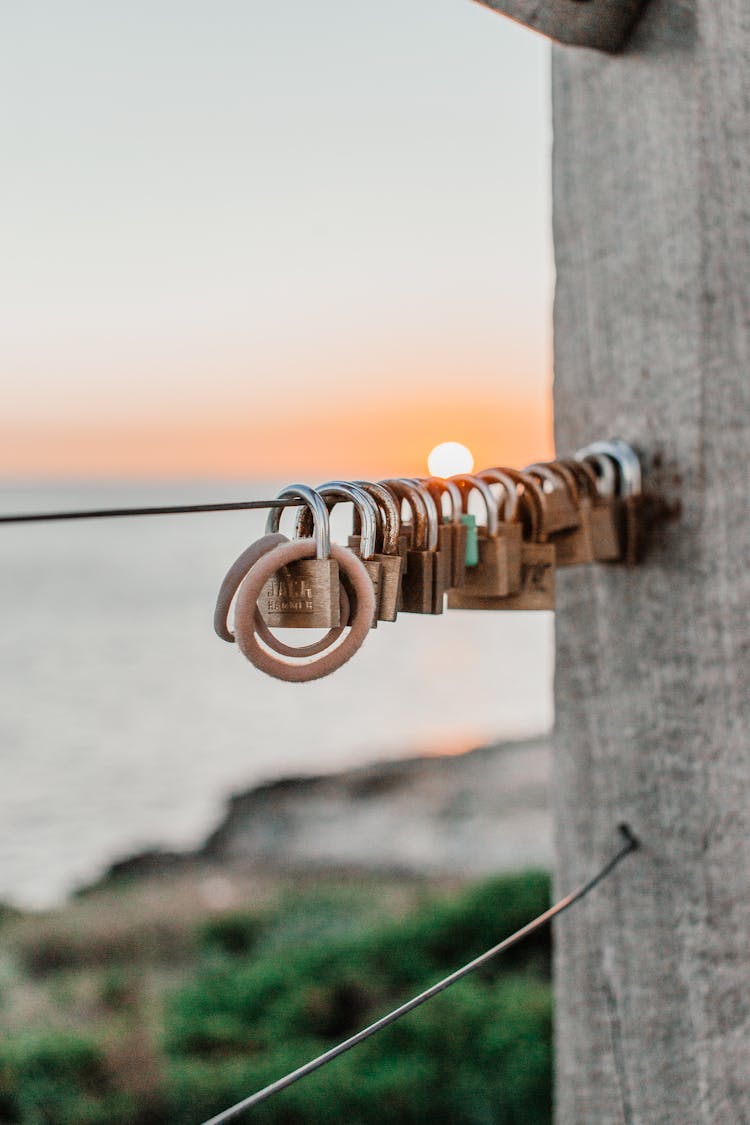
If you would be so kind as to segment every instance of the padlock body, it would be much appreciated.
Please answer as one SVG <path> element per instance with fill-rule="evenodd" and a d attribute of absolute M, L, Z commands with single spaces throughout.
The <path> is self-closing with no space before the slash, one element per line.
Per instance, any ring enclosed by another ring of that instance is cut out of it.
<path fill-rule="evenodd" d="M 401 555 L 388 555 L 379 553 L 373 557 L 380 565 L 381 569 L 380 580 L 380 602 L 378 612 L 379 621 L 392 622 L 396 621 L 401 604 L 402 590 L 402 581 L 404 570 L 404 561 Z"/>
<path fill-rule="evenodd" d="M 563 483 L 549 490 L 544 489 L 545 511 L 545 525 L 547 532 L 551 535 L 578 527 L 580 521 L 577 507 Z"/>
<path fill-rule="evenodd" d="M 451 544 L 447 543 L 447 551 L 438 550 L 434 552 L 432 595 L 430 613 L 434 615 L 438 615 L 444 612 L 445 595 L 449 587 L 451 563 Z"/>
<path fill-rule="evenodd" d="M 434 576 L 436 553 L 424 550 L 408 549 L 407 566 L 402 582 L 402 602 L 401 611 L 407 613 L 431 614 L 434 600 Z"/>
<path fill-rule="evenodd" d="M 333 559 L 302 559 L 280 568 L 264 586 L 257 605 L 265 622 L 271 628 L 337 628 L 340 624 L 339 573 L 337 562 Z"/>
<path fill-rule="evenodd" d="M 637 565 L 642 559 L 645 547 L 646 525 L 645 518 L 646 514 L 645 501 L 643 495 L 628 496 L 622 500 L 624 545 L 624 560 L 627 565 L 632 566 Z"/>
<path fill-rule="evenodd" d="M 478 549 L 478 564 L 474 567 L 467 567 L 463 584 L 460 588 L 461 592 L 468 596 L 479 596 L 502 597 L 509 595 L 507 549 L 505 540 L 499 537 L 490 537 L 482 533 L 480 528 L 477 545 Z"/>
<path fill-rule="evenodd" d="M 382 594 L 382 570 L 380 562 L 374 558 L 365 560 L 361 560 L 370 578 L 372 584 L 375 597 L 375 606 L 371 628 L 376 628 L 378 624 Z"/>
<path fill-rule="evenodd" d="M 372 559 L 380 564 L 380 583 L 378 611 L 378 621 L 395 622 L 401 606 L 402 588 L 402 580 L 405 569 L 405 561 L 406 547 L 404 543 L 404 553 L 395 555 L 376 553 Z M 361 548 L 361 537 L 357 535 L 349 535 L 348 545 L 358 556 Z"/>
<path fill-rule="evenodd" d="M 452 567 L 450 588 L 460 587 L 463 583 L 466 571 L 466 552 L 468 528 L 463 522 L 451 522 L 453 548 L 452 557 Z"/>
<path fill-rule="evenodd" d="M 617 501 L 604 500 L 593 505 L 591 512 L 591 530 L 593 550 L 596 561 L 609 562 L 619 561 L 623 555 L 621 518 L 622 514 Z"/>
<path fill-rule="evenodd" d="M 522 586 L 522 557 L 523 535 L 521 524 L 513 522 L 501 522 L 498 531 L 498 537 L 504 541 L 506 547 L 508 595 L 520 593 Z"/>
<path fill-rule="evenodd" d="M 443 591 L 450 589 L 453 583 L 452 578 L 454 546 L 452 524 L 441 524 L 438 529 L 438 548 L 440 579 Z"/>
<path fill-rule="evenodd" d="M 589 563 L 595 561 L 591 520 L 591 501 L 587 498 L 582 498 L 579 503 L 579 513 L 580 521 L 577 527 L 564 531 L 553 537 L 555 548 L 557 566 L 568 566 Z"/>
<path fill-rule="evenodd" d="M 555 549 L 552 544 L 524 543 L 522 549 L 522 570 L 521 591 L 506 597 L 468 596 L 461 590 L 450 591 L 448 597 L 448 609 L 489 610 L 503 611 L 512 610 L 553 610 L 555 603 Z"/>

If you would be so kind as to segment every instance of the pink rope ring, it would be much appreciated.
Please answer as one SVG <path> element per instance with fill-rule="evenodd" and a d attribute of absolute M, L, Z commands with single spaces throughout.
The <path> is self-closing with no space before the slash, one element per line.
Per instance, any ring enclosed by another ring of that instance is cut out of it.
<path fill-rule="evenodd" d="M 279 532 L 268 534 L 248 547 L 233 563 L 222 582 L 214 611 L 214 629 L 218 636 L 229 643 L 235 643 L 235 638 L 228 626 L 228 616 L 232 601 L 243 579 L 260 558 L 275 547 L 288 541 L 286 536 Z M 342 635 L 349 620 L 351 609 L 347 591 L 342 583 L 340 587 L 340 626 L 330 630 L 316 642 L 300 647 L 286 645 L 272 632 L 263 619 L 260 610 L 256 611 L 255 629 L 262 642 L 279 654 L 298 658 L 316 655 L 330 647 Z"/>
<path fill-rule="evenodd" d="M 331 674 L 351 658 L 361 646 L 369 633 L 375 610 L 375 596 L 371 580 L 360 559 L 349 549 L 331 545 L 331 557 L 337 561 L 340 569 L 351 582 L 356 604 L 349 631 L 340 643 L 332 647 L 318 660 L 308 663 L 293 663 L 279 659 L 261 646 L 255 627 L 255 615 L 258 599 L 265 583 L 281 567 L 299 559 L 316 557 L 316 545 L 314 539 L 300 539 L 281 544 L 262 556 L 243 580 L 238 590 L 235 611 L 235 637 L 239 647 L 248 660 L 261 670 L 276 678 L 290 682 L 307 682 Z"/>

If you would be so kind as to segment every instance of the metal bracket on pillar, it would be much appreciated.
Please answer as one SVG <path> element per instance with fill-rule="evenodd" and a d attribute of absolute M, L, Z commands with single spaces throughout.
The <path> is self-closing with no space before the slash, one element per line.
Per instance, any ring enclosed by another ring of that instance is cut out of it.
<path fill-rule="evenodd" d="M 612 53 L 620 51 L 649 0 L 478 0 L 482 4 L 563 44 L 592 48 Z"/>

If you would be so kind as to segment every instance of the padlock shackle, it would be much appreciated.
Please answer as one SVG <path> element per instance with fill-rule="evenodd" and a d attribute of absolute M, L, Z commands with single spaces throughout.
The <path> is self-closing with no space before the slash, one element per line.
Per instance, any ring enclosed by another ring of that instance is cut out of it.
<path fill-rule="evenodd" d="M 580 499 L 580 489 L 579 482 L 575 473 L 560 460 L 549 462 L 549 467 L 552 471 L 564 484 L 573 503 L 577 505 Z"/>
<path fill-rule="evenodd" d="M 618 476 L 612 459 L 604 454 L 598 453 L 593 453 L 580 460 L 579 463 L 589 466 L 595 475 L 598 493 L 601 498 L 608 500 L 615 498 L 618 487 Z"/>
<path fill-rule="evenodd" d="M 557 489 L 562 485 L 573 505 L 577 508 L 579 497 L 579 489 L 574 475 L 559 462 L 549 462 L 547 463 L 534 463 L 524 468 L 526 473 L 537 477 L 550 485 L 552 490 Z"/>
<path fill-rule="evenodd" d="M 498 513 L 503 522 L 517 522 L 518 518 L 519 496 L 516 482 L 504 470 L 495 467 L 483 470 L 475 475 L 491 484 L 499 484 L 503 489 L 505 494 L 502 504 L 502 514 L 498 503 Z"/>
<path fill-rule="evenodd" d="M 428 550 L 429 529 L 428 512 L 424 496 L 414 485 L 410 485 L 407 480 L 399 478 L 392 478 L 379 482 L 390 490 L 399 500 L 404 500 L 409 504 L 412 513 L 414 528 L 414 548 L 418 550 Z"/>
<path fill-rule="evenodd" d="M 502 467 L 501 471 L 517 484 L 523 485 L 523 493 L 521 499 L 529 517 L 530 525 L 529 541 L 541 543 L 546 542 L 548 537 L 547 524 L 547 508 L 546 499 L 542 485 L 533 475 L 512 468 Z"/>
<path fill-rule="evenodd" d="M 463 510 L 463 500 L 461 491 L 456 483 L 448 479 L 439 477 L 424 478 L 422 484 L 434 496 L 442 511 L 442 498 L 445 494 L 449 497 L 451 508 L 449 523 L 460 524 Z"/>
<path fill-rule="evenodd" d="M 433 551 L 437 550 L 439 542 L 439 528 L 442 522 L 442 511 L 422 478 L 401 478 L 406 483 L 414 486 L 422 497 L 427 510 L 428 528 L 428 535 L 427 542 L 428 550 Z"/>
<path fill-rule="evenodd" d="M 360 557 L 364 560 L 370 560 L 375 553 L 378 524 L 378 508 L 372 497 L 360 487 L 352 482 L 342 481 L 330 481 L 316 487 L 316 491 L 322 496 L 326 497 L 329 510 L 339 502 L 352 502 L 359 514 L 361 528 Z M 299 533 L 306 515 L 304 511 L 298 516 L 297 527 Z"/>
<path fill-rule="evenodd" d="M 464 513 L 468 513 L 468 499 L 471 491 L 478 491 L 485 505 L 487 516 L 487 533 L 490 538 L 497 538 L 499 527 L 498 511 L 495 498 L 487 481 L 478 476 L 474 476 L 470 474 L 457 474 L 447 478 L 461 488 Z"/>
<path fill-rule="evenodd" d="M 284 487 L 277 495 L 277 499 L 299 499 L 303 501 L 312 514 L 313 522 L 313 535 L 316 547 L 316 558 L 321 559 L 329 559 L 331 551 L 330 526 L 328 509 L 324 500 L 315 490 L 304 484 L 295 484 Z M 269 512 L 266 523 L 266 535 L 279 531 L 282 508 L 272 508 Z"/>
<path fill-rule="evenodd" d="M 579 461 L 569 458 L 558 458 L 555 463 L 568 471 L 575 477 L 579 490 L 579 495 L 582 491 L 593 502 L 599 501 L 601 497 L 599 490 L 599 482 L 596 472 L 589 461 Z"/>
<path fill-rule="evenodd" d="M 640 460 L 632 446 L 622 438 L 615 438 L 604 441 L 597 441 L 577 451 L 575 456 L 578 461 L 595 454 L 604 454 L 614 462 L 618 470 L 619 485 L 618 494 L 621 498 L 638 495 L 642 493 L 642 472 Z"/>
<path fill-rule="evenodd" d="M 357 486 L 364 490 L 378 505 L 381 517 L 382 539 L 383 554 L 394 556 L 399 555 L 399 537 L 401 533 L 401 513 L 400 504 L 394 498 L 393 494 L 382 484 L 366 481 L 356 481 Z"/>

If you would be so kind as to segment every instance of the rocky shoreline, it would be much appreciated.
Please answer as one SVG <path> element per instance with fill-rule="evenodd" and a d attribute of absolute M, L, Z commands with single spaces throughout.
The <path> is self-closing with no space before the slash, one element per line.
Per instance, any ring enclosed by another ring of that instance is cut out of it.
<path fill-rule="evenodd" d="M 549 802 L 551 747 L 549 738 L 499 743 L 454 756 L 426 757 L 379 763 L 327 775 L 285 778 L 230 797 L 225 816 L 201 848 L 190 852 L 147 851 L 114 863 L 98 883 L 83 893 L 102 888 L 125 879 L 246 868 L 287 875 L 336 870 L 349 873 L 470 878 L 532 866 L 550 868 L 552 861 L 552 830 Z"/>

